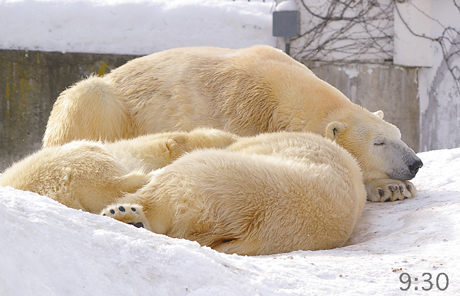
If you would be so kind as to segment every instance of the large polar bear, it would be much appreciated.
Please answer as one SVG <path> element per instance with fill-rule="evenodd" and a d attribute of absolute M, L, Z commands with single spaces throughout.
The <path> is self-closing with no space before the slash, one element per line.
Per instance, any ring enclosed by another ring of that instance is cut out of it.
<path fill-rule="evenodd" d="M 44 147 L 63 144 L 76 139 L 102 140 L 111 141 L 152 133 L 168 131 L 189 131 L 197 127 L 209 127 L 221 129 L 243 136 L 286 130 L 312 132 L 333 139 L 357 159 L 363 171 L 368 197 L 370 201 L 391 201 L 413 196 L 417 190 L 409 180 L 415 176 L 422 163 L 412 150 L 402 141 L 399 129 L 383 120 L 383 114 L 380 110 L 374 114 L 353 103 L 335 88 L 318 78 L 306 67 L 281 51 L 268 46 L 254 46 L 250 48 L 236 50 L 205 47 L 172 49 L 132 60 L 103 77 L 91 77 L 64 91 L 55 103 L 49 119 L 43 141 Z"/>
<path fill-rule="evenodd" d="M 93 213 L 98 213 L 109 204 L 114 202 L 128 192 L 135 192 L 147 183 L 152 176 L 152 171 L 166 166 L 187 152 L 204 148 L 224 148 L 236 141 L 238 137 L 230 133 L 218 130 L 204 129 L 198 129 L 189 133 L 183 132 L 176 132 L 148 135 L 129 140 L 125 140 L 105 144 L 83 140 L 70 142 L 62 146 L 47 147 L 14 164 L 0 176 L 0 186 L 10 186 L 17 189 L 30 191 L 47 196 L 69 207 L 83 210 Z"/>
<path fill-rule="evenodd" d="M 102 214 L 130 224 L 144 227 L 154 232 L 177 238 L 193 240 L 221 252 L 245 255 L 260 255 L 305 250 L 327 249 L 343 246 L 358 221 L 366 199 L 366 194 L 359 165 L 348 152 L 328 139 L 309 133 L 295 133 L 281 132 L 240 139 L 226 149 L 197 150 L 183 156 L 163 169 L 145 186 L 136 192 L 127 195 L 103 210 Z"/>

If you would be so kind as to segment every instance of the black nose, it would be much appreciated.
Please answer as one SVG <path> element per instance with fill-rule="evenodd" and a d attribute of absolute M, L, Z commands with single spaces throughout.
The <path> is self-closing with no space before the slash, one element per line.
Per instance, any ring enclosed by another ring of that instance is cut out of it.
<path fill-rule="evenodd" d="M 409 169 L 411 173 L 415 176 L 416 175 L 418 171 L 423 165 L 422 161 L 419 159 L 415 160 L 410 166 L 409 164 Z"/>

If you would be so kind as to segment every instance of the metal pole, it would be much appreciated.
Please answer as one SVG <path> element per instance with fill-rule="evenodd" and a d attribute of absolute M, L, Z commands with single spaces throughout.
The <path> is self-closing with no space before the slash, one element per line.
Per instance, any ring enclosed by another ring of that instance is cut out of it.
<path fill-rule="evenodd" d="M 290 51 L 291 37 L 286 37 L 286 36 L 284 37 L 285 43 L 285 53 L 288 55 L 290 55 Z"/>

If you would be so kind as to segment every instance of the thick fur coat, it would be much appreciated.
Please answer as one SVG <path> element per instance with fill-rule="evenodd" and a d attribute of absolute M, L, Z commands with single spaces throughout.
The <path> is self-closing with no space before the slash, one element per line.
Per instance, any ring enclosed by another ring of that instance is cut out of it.
<path fill-rule="evenodd" d="M 357 159 L 363 171 L 369 201 L 392 201 L 415 195 L 415 187 L 408 181 L 414 177 L 422 163 L 412 150 L 402 141 L 399 129 L 383 120 L 383 114 L 380 110 L 374 114 L 353 103 L 338 90 L 316 76 L 306 67 L 282 52 L 269 46 L 254 46 L 249 48 L 235 50 L 207 47 L 177 48 L 134 59 L 103 77 L 91 77 L 64 91 L 56 101 L 49 119 L 43 142 L 45 147 L 62 144 L 79 139 L 114 141 L 152 133 L 175 131 L 189 131 L 198 127 L 208 127 L 220 129 L 242 136 L 249 136 L 261 133 L 281 131 L 296 131 L 311 132 L 333 139 Z"/>

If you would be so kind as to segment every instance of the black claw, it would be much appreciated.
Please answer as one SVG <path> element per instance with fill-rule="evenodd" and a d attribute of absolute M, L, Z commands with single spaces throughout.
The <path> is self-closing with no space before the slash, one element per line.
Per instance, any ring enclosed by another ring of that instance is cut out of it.
<path fill-rule="evenodd" d="M 412 186 L 411 185 L 407 185 L 407 188 L 410 192 L 412 190 Z"/>
<path fill-rule="evenodd" d="M 122 212 L 125 212 L 125 208 L 123 206 L 119 206 L 119 210 Z"/>
<path fill-rule="evenodd" d="M 134 226 L 138 228 L 144 228 L 144 226 L 142 222 L 136 222 L 138 223 L 130 222 L 132 223 L 127 223 Z"/>
<path fill-rule="evenodd" d="M 385 202 L 390 202 L 391 200 L 390 196 L 389 198 L 386 199 Z"/>
<path fill-rule="evenodd" d="M 384 192 L 382 188 L 381 190 L 379 187 L 378 192 L 381 198 L 382 197 L 384 196 Z"/>
<path fill-rule="evenodd" d="M 115 214 L 115 210 L 114 209 L 110 209 L 110 212 L 113 216 Z"/>
<path fill-rule="evenodd" d="M 389 187 L 388 185 L 388 189 L 392 192 L 396 189 L 394 187 L 390 185 Z"/>
<path fill-rule="evenodd" d="M 104 212 L 103 216 L 107 216 Z"/>
<path fill-rule="evenodd" d="M 404 191 L 404 187 L 403 186 L 399 186 L 399 189 L 402 193 Z"/>
<path fill-rule="evenodd" d="M 134 212 L 136 212 L 136 208 L 132 207 L 131 206 L 131 210 Z"/>

